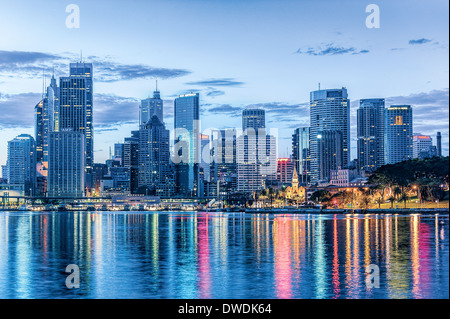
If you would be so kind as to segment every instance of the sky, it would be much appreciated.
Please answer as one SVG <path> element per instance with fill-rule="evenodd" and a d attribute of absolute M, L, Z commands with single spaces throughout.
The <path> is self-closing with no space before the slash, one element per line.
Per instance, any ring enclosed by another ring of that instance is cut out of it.
<path fill-rule="evenodd" d="M 437 131 L 442 132 L 443 154 L 449 154 L 449 2 L 445 0 L 417 1 L 390 0 L 386 1 L 280 0 L 188 0 L 80 1 L 76 0 L 14 1 L 0 0 L 0 165 L 6 164 L 7 141 L 22 133 L 34 135 L 33 112 L 42 95 L 43 82 L 48 83 L 54 69 L 55 77 L 68 75 L 69 63 L 79 61 L 82 52 L 83 61 L 94 63 L 94 140 L 95 162 L 103 162 L 109 157 L 109 148 L 129 135 L 131 130 L 137 129 L 139 101 L 153 94 L 156 78 L 164 103 L 164 118 L 167 128 L 173 129 L 173 100 L 179 93 L 200 92 L 202 129 L 215 128 L 241 127 L 241 111 L 247 107 L 256 106 L 266 109 L 266 126 L 278 130 L 278 157 L 288 157 L 291 152 L 291 137 L 295 128 L 309 125 L 309 92 L 318 89 L 346 87 L 351 101 L 351 144 L 352 158 L 356 157 L 356 111 L 361 98 L 386 98 L 386 106 L 394 104 L 412 104 L 415 132 L 435 136 Z M 366 6 L 373 3 L 379 7 L 380 28 L 368 28 Z M 71 12 L 66 12 L 66 7 L 73 3 L 79 7 L 79 28 L 67 28 L 66 21 Z"/>

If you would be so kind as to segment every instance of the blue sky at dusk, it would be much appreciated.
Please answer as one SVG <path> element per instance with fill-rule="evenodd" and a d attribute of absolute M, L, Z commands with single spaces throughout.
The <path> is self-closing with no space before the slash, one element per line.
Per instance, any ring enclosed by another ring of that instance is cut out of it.
<path fill-rule="evenodd" d="M 95 162 L 103 162 L 108 156 L 109 148 L 137 129 L 139 100 L 153 94 L 156 78 L 165 105 L 164 116 L 167 127 L 173 129 L 173 100 L 179 93 L 200 92 L 202 128 L 241 127 L 241 110 L 248 106 L 258 106 L 266 109 L 266 126 L 279 129 L 279 156 L 288 156 L 291 150 L 291 136 L 295 128 L 309 125 L 309 92 L 317 89 L 319 81 L 322 88 L 347 88 L 351 102 L 352 158 L 356 157 L 356 109 L 361 98 L 386 98 L 386 104 L 412 104 L 414 117 L 414 132 L 435 136 L 437 131 L 442 131 L 444 156 L 449 153 L 449 43 L 449 4 L 447 0 L 417 1 L 335 1 L 193 0 L 79 1 L 75 0 L 13 1 L 0 0 L 0 164 L 6 164 L 7 141 L 22 133 L 34 134 L 33 112 L 42 95 L 42 68 L 46 74 L 48 83 L 54 66 L 56 76 L 68 75 L 69 63 L 78 61 L 82 49 L 83 61 L 94 63 L 94 94 Z M 367 4 L 376 3 L 380 9 L 380 29 L 368 29 L 365 24 Z M 66 28 L 66 6 L 72 3 L 80 7 L 80 28 Z"/>

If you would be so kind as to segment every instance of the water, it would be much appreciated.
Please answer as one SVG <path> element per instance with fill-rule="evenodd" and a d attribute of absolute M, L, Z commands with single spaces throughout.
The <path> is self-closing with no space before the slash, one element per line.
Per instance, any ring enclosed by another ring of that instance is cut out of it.
<path fill-rule="evenodd" d="M 327 215 L 274 215 L 237 213 L 127 212 L 76 212 L 72 213 L 50 212 L 0 212 L 0 298 L 449 298 L 449 215 Z M 70 263 L 80 267 L 80 288 L 68 289 L 65 284 L 68 274 L 65 270 Z M 380 270 L 379 288 L 368 288 L 366 266 L 375 264 Z"/>

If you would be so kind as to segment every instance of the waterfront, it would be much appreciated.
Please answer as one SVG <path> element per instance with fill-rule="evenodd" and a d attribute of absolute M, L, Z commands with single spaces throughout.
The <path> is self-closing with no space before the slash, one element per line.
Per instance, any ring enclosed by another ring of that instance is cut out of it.
<path fill-rule="evenodd" d="M 0 298 L 449 298 L 449 214 L 413 214 L 405 215 L 383 214 L 358 215 L 354 214 L 316 215 L 265 214 L 201 212 L 0 212 Z M 65 285 L 66 276 L 65 269 L 71 263 L 80 267 L 80 289 L 68 289 Z M 377 265 L 380 270 L 380 288 L 366 287 L 366 269 L 367 265 Z"/>

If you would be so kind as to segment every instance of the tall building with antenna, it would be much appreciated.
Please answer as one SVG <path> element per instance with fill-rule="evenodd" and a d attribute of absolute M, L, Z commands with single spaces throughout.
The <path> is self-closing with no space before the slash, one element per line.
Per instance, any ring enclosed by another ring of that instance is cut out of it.
<path fill-rule="evenodd" d="M 341 89 L 327 89 L 314 91 L 310 93 L 310 151 L 311 161 L 310 165 L 311 169 L 311 182 L 317 183 L 321 176 L 328 176 L 329 172 L 320 172 L 322 159 L 320 157 L 320 145 L 319 140 L 324 131 L 338 131 L 342 137 L 342 142 L 340 145 L 339 153 L 342 154 L 342 166 L 345 167 L 349 165 L 350 151 L 350 101 L 345 87 Z"/>
<path fill-rule="evenodd" d="M 156 79 L 156 88 L 153 94 L 153 98 L 149 98 L 141 100 L 139 117 L 140 119 L 140 125 L 145 125 L 151 120 L 154 115 L 156 115 L 161 123 L 164 123 L 163 118 L 163 101 L 160 97 L 160 92 L 158 89 L 158 82 Z"/>
<path fill-rule="evenodd" d="M 69 82 L 75 85 L 71 89 L 70 85 L 64 92 L 65 103 L 69 102 L 72 97 L 83 103 L 78 105 L 72 104 L 74 110 L 78 108 L 79 114 L 74 114 L 68 118 L 64 117 L 67 125 L 67 120 L 74 122 L 76 117 L 78 122 L 84 124 L 84 128 L 81 126 L 77 128 L 75 124 L 74 128 L 83 132 L 85 136 L 85 150 L 86 154 L 85 163 L 85 170 L 86 174 L 85 181 L 88 193 L 93 186 L 92 172 L 94 161 L 94 141 L 93 118 L 93 67 L 92 63 L 84 63 L 82 59 L 82 52 L 81 54 L 81 62 L 70 63 L 70 74 L 68 78 L 65 78 L 65 83 Z M 71 91 L 73 92 L 78 91 L 81 95 L 78 97 L 71 95 Z M 60 109 L 60 123 L 62 123 L 61 116 L 63 106 Z M 81 97 L 82 91 L 86 92 L 84 98 Z M 61 107 L 63 97 L 61 92 Z M 63 90 L 62 85 L 60 90 Z"/>

